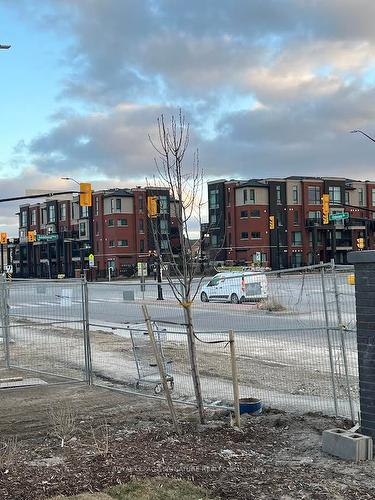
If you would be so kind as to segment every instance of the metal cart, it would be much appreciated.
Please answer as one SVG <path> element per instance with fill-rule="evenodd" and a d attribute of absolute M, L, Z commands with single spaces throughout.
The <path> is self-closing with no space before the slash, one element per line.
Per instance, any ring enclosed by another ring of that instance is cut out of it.
<path fill-rule="evenodd" d="M 132 344 L 134 357 L 138 375 L 138 378 L 136 382 L 136 388 L 139 388 L 140 384 L 142 383 L 154 385 L 154 393 L 159 394 L 162 392 L 163 388 L 159 372 L 151 342 L 148 333 L 142 330 L 131 330 L 130 333 Z M 165 330 L 159 330 L 156 324 L 153 324 L 155 338 L 161 357 L 166 375 L 167 382 L 171 391 L 174 387 L 174 379 L 172 373 L 172 361 L 165 358 L 163 351 L 163 341 L 166 334 Z"/>

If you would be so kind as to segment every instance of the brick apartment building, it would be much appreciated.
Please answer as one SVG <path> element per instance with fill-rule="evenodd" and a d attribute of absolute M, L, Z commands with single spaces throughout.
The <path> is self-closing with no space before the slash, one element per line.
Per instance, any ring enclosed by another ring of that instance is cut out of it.
<path fill-rule="evenodd" d="M 276 269 L 327 262 L 333 257 L 337 263 L 346 263 L 347 252 L 357 248 L 357 238 L 363 238 L 366 250 L 375 248 L 374 232 L 375 228 L 375 182 L 328 177 L 302 177 L 295 176 L 279 179 L 253 179 L 248 181 L 234 180 L 216 180 L 208 183 L 209 232 L 210 236 L 209 260 L 238 262 L 249 265 L 258 262 Z M 346 212 L 350 215 L 347 219 L 337 220 L 326 225 L 322 224 L 322 205 L 321 196 L 325 193 L 330 194 L 330 214 Z M 270 229 L 269 216 L 275 216 L 275 229 Z"/>
<path fill-rule="evenodd" d="M 155 236 L 158 240 L 161 251 L 167 261 L 171 251 L 177 253 L 179 249 L 178 231 L 174 214 L 174 205 L 171 201 L 168 190 L 158 187 L 137 188 L 131 189 L 121 189 L 117 188 L 93 192 L 93 207 L 80 207 L 78 196 L 56 196 L 43 203 L 21 205 L 19 212 L 19 242 L 11 245 L 11 259 L 16 277 L 55 277 L 62 273 L 67 277 L 76 277 L 89 267 L 88 256 L 92 253 L 95 258 L 95 276 L 106 276 L 110 267 L 113 275 L 131 274 L 137 262 L 146 262 L 152 266 L 150 251 L 156 250 Z M 147 196 L 156 196 L 158 203 L 158 215 L 151 220 L 147 214 Z M 28 242 L 28 231 L 35 231 L 36 241 Z"/>

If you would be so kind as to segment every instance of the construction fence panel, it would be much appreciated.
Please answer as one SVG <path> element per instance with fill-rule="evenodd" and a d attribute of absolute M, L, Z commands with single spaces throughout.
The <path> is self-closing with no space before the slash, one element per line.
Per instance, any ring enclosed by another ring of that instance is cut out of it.
<path fill-rule="evenodd" d="M 347 416 L 354 416 L 358 407 L 358 373 L 355 323 L 354 287 L 348 285 L 346 273 L 334 271 L 330 265 L 266 274 L 267 293 L 265 297 L 238 303 L 215 300 L 202 301 L 201 296 L 211 279 L 195 280 L 192 291 L 197 294 L 192 306 L 199 369 L 204 400 L 206 405 L 215 404 L 229 406 L 233 404 L 232 385 L 228 331 L 235 331 L 241 397 L 259 397 L 269 406 L 300 411 L 316 411 Z M 173 394 L 176 401 L 194 403 L 194 397 L 186 332 L 186 322 L 184 311 L 167 283 L 162 283 L 163 300 L 158 300 L 158 284 L 151 282 L 144 285 L 134 282 L 89 284 L 90 332 L 93 374 L 95 383 L 149 395 L 154 395 L 158 385 L 155 363 L 146 359 L 155 378 L 150 383 L 138 374 L 133 338 L 148 338 L 141 305 L 146 305 L 155 330 L 162 336 L 163 354 L 173 373 Z M 241 286 L 241 276 L 232 279 L 237 283 L 229 284 L 230 288 Z M 258 287 L 250 283 L 248 289 L 252 294 Z M 246 272 L 244 288 L 246 294 Z"/>
<path fill-rule="evenodd" d="M 15 280 L 10 282 L 2 281 L 1 290 L 2 343 L 4 347 L 4 366 L 11 377 L 20 375 L 20 385 L 28 385 L 87 380 L 87 360 L 88 354 L 84 334 L 84 303 L 83 298 L 84 284 L 79 280 L 70 281 L 32 280 Z"/>

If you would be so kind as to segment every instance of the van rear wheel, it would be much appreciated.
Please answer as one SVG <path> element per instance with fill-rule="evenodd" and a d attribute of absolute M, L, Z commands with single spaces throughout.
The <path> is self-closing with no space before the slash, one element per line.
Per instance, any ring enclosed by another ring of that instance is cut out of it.
<path fill-rule="evenodd" d="M 236 304 L 240 303 L 239 302 L 239 299 L 237 295 L 238 294 L 233 293 L 230 298 L 231 303 Z"/>

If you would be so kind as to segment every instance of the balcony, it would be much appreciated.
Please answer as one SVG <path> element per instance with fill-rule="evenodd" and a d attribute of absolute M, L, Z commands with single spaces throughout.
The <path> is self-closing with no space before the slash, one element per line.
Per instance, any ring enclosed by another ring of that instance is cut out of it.
<path fill-rule="evenodd" d="M 350 239 L 338 239 L 340 238 L 336 239 L 336 250 L 352 250 L 353 246 L 352 240 Z M 331 240 L 328 240 L 327 244 L 327 248 L 329 251 L 332 247 L 332 243 Z"/>
<path fill-rule="evenodd" d="M 365 219 L 361 218 L 350 217 L 350 218 L 345 220 L 344 223 L 345 227 L 350 230 L 365 230 L 366 226 Z"/>
<path fill-rule="evenodd" d="M 307 219 L 306 218 L 305 225 L 308 229 L 310 228 L 317 227 L 321 227 L 323 224 L 321 219 Z"/>

